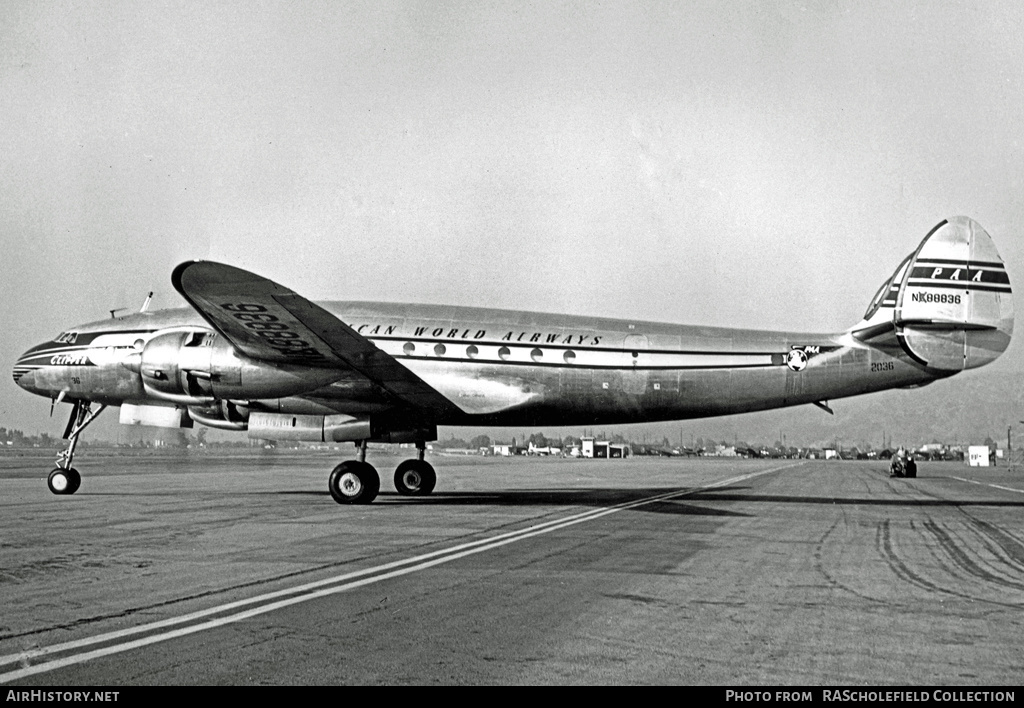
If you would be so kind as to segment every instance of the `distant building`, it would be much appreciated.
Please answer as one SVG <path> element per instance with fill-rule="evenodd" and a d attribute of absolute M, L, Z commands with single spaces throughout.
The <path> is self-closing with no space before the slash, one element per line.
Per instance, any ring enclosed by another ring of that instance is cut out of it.
<path fill-rule="evenodd" d="M 616 444 L 609 441 L 598 441 L 591 437 L 583 437 L 581 445 L 581 455 L 585 458 L 613 459 L 618 458 L 623 458 L 631 456 L 631 447 L 627 444 Z"/>
<path fill-rule="evenodd" d="M 968 447 L 968 460 L 970 466 L 979 466 L 986 467 L 990 465 L 990 451 L 987 445 L 973 446 Z"/>

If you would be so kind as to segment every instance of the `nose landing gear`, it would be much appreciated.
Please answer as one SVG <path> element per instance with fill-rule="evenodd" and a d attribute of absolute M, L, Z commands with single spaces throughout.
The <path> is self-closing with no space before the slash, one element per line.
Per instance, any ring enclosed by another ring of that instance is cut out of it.
<path fill-rule="evenodd" d="M 74 494 L 79 488 L 81 484 L 81 477 L 78 471 L 71 466 L 79 437 L 83 430 L 107 407 L 102 403 L 95 411 L 91 411 L 91 401 L 77 400 L 74 404 L 63 438 L 69 440 L 68 448 L 59 454 L 57 460 L 57 467 L 50 472 L 47 482 L 48 487 L 53 494 L 62 495 Z"/>

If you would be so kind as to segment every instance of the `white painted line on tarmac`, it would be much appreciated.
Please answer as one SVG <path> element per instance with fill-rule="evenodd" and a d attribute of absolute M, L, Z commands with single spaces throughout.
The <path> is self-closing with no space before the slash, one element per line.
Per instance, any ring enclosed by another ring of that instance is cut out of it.
<path fill-rule="evenodd" d="M 987 486 L 1002 490 L 1024 494 L 1024 490 L 1013 488 L 991 483 L 980 482 L 976 480 L 972 480 L 951 475 L 952 478 L 962 481 L 983 486 Z"/>
<path fill-rule="evenodd" d="M 180 616 L 125 629 L 0 657 L 0 666 L 21 663 L 23 668 L 0 674 L 0 684 L 14 680 L 215 628 L 297 604 L 343 592 L 426 569 L 472 555 L 626 510 L 673 498 L 692 495 L 705 490 L 723 487 L 801 464 L 793 463 L 742 475 L 699 487 L 672 491 L 630 502 L 624 502 L 601 509 L 594 509 L 538 524 L 522 529 L 385 564 L 221 605 Z M 30 666 L 33 659 L 197 621 L 210 616 L 232 611 L 248 605 L 259 605 L 249 609 L 176 629 Z"/>

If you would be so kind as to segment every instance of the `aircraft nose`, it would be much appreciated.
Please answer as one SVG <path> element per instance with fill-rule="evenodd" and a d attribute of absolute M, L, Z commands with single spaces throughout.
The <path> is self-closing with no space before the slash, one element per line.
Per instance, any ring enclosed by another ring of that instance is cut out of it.
<path fill-rule="evenodd" d="M 17 360 L 13 367 L 12 374 L 15 383 L 22 388 L 29 391 L 34 391 L 35 387 L 35 373 L 40 367 L 41 363 L 45 358 L 40 356 L 40 351 L 46 348 L 49 344 L 43 344 L 31 348 L 22 354 Z"/>
<path fill-rule="evenodd" d="M 21 358 L 17 364 L 16 362 L 12 373 L 14 382 L 21 387 L 27 390 L 31 390 L 34 385 L 34 369 L 21 364 Z"/>

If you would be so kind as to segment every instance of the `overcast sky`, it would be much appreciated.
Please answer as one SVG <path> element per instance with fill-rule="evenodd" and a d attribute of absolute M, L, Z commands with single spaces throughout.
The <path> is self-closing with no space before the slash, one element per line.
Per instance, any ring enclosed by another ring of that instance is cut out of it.
<path fill-rule="evenodd" d="M 1024 251 L 1024 5 L 1014 0 L 973 2 L 401 2 L 52 2 L 5 0 L 0 5 L 0 224 L 1 363 L 9 369 L 18 353 L 75 323 L 103 318 L 112 307 L 138 308 L 153 289 L 156 307 L 181 305 L 168 276 L 183 259 L 214 258 L 265 274 L 314 299 L 362 299 L 452 303 L 770 329 L 837 331 L 855 323 L 882 281 L 938 220 L 961 213 L 975 218 L 992 234 L 1019 289 Z M 0 424 L 59 434 L 64 421 L 47 422 L 48 403 L 29 397 L 3 376 Z M 977 377 L 1020 371 L 1020 346 L 1015 342 L 1005 357 Z"/>

